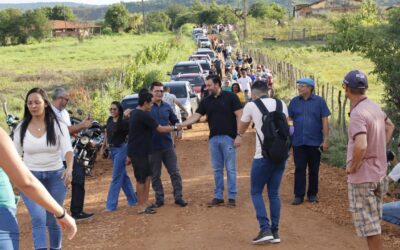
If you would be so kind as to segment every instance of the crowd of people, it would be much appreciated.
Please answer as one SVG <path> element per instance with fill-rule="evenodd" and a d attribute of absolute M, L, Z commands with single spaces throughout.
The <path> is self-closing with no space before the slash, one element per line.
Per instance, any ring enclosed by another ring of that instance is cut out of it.
<path fill-rule="evenodd" d="M 101 151 L 102 156 L 108 149 L 112 163 L 112 175 L 104 210 L 111 213 L 117 211 L 119 194 L 122 188 L 129 206 L 136 208 L 138 214 L 154 214 L 164 205 L 165 197 L 161 174 L 163 164 L 171 179 L 174 201 L 178 207 L 188 206 L 183 194 L 183 187 L 174 139 L 178 131 L 195 123 L 206 115 L 209 128 L 209 147 L 214 179 L 214 191 L 207 205 L 213 207 L 224 205 L 233 208 L 239 205 L 237 201 L 237 179 L 236 160 L 243 136 L 252 124 L 256 132 L 256 142 L 250 177 L 250 192 L 260 230 L 251 243 L 258 244 L 269 242 L 278 244 L 281 240 L 279 232 L 281 205 L 279 191 L 282 178 L 288 162 L 287 156 L 278 162 L 269 151 L 265 124 L 268 120 L 276 126 L 276 117 L 284 117 L 293 150 L 295 173 L 292 205 L 301 205 L 306 197 L 310 203 L 318 203 L 319 169 L 322 152 L 329 151 L 329 117 L 331 113 L 324 99 L 314 93 L 315 84 L 312 78 L 297 79 L 298 95 L 287 104 L 281 100 L 272 98 L 272 73 L 263 65 L 256 65 L 250 56 L 237 53 L 236 60 L 232 60 L 232 48 L 221 41 L 217 45 L 218 57 L 214 70 L 206 79 L 198 109 L 181 124 L 178 119 L 174 99 L 161 82 L 152 82 L 149 88 L 139 91 L 138 108 L 123 110 L 120 101 L 114 101 L 110 104 L 104 142 Z M 51 102 L 43 88 L 33 88 L 26 95 L 23 119 L 14 132 L 14 144 L 0 128 L 0 148 L 3 153 L 0 164 L 0 249 L 18 249 L 18 226 L 16 222 L 16 203 L 8 177 L 21 189 L 21 195 L 31 217 L 33 242 L 35 249 L 62 249 L 62 229 L 69 229 L 69 238 L 72 239 L 77 231 L 75 221 L 91 218 L 94 214 L 84 212 L 85 182 L 84 169 L 75 159 L 70 137 L 91 126 L 92 121 L 90 117 L 73 126 L 66 108 L 69 101 L 68 92 L 62 88 L 55 88 Z M 348 73 L 343 80 L 344 92 L 351 102 L 346 169 L 348 176 L 348 189 L 349 205 L 357 235 L 366 238 L 370 249 L 382 249 L 381 230 L 381 219 L 396 224 L 400 224 L 400 202 L 383 204 L 383 197 L 386 193 L 388 180 L 387 174 L 386 147 L 392 137 L 394 125 L 378 105 L 367 98 L 368 80 L 363 72 L 356 70 Z M 72 217 L 62 208 L 70 183 L 72 193 L 70 209 Z M 400 179 L 400 163 L 388 176 L 396 182 Z M 132 165 L 136 182 L 136 191 L 125 168 Z M 270 211 L 269 217 L 262 194 L 265 187 L 267 188 Z M 224 199 L 224 169 L 226 169 L 228 201 Z M 154 191 L 154 202 L 150 202 L 150 185 Z"/>

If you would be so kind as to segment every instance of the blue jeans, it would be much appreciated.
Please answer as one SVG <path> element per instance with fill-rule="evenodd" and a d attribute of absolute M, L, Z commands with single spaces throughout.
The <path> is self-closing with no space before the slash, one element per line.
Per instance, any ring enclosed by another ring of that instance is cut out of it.
<path fill-rule="evenodd" d="M 268 231 L 266 230 L 278 231 L 279 222 L 280 218 L 280 212 L 281 204 L 279 194 L 279 190 L 281 181 L 285 168 L 286 162 L 282 162 L 281 164 L 273 164 L 270 160 L 265 158 L 259 159 L 254 159 L 252 164 L 251 175 L 251 195 L 254 207 L 256 211 L 256 216 L 260 226 L 260 231 Z M 264 202 L 262 195 L 263 190 L 265 186 L 267 186 L 268 192 L 268 196 L 270 204 L 270 212 L 271 224 L 268 218 Z"/>
<path fill-rule="evenodd" d="M 383 215 L 382 219 L 387 222 L 398 225 L 400 225 L 400 203 L 399 201 L 397 202 L 392 202 L 383 204 Z"/>
<path fill-rule="evenodd" d="M 4 207 L 0 207 L 0 249 L 14 250 L 18 250 L 19 248 L 19 233 L 18 226 L 16 218 L 16 209 L 14 208 Z"/>
<path fill-rule="evenodd" d="M 129 206 L 133 206 L 137 203 L 137 199 L 130 179 L 126 172 L 126 168 L 127 148 L 126 144 L 123 144 L 119 147 L 111 147 L 110 151 L 113 164 L 112 177 L 106 203 L 106 209 L 110 211 L 116 210 L 118 205 L 118 199 L 120 190 L 122 189 L 126 195 Z"/>
<path fill-rule="evenodd" d="M 50 249 L 61 249 L 62 237 L 62 231 L 60 227 L 57 223 L 54 215 L 48 212 L 42 207 L 31 200 L 24 193 L 20 193 L 31 217 L 32 229 L 32 235 L 35 249 L 47 249 L 48 247 L 46 233 L 46 226 L 48 231 L 50 244 Z M 66 195 L 67 189 L 63 181 L 62 176 L 64 172 L 64 167 L 62 167 L 58 170 L 52 171 L 31 171 L 32 173 L 43 185 L 55 200 L 62 206 Z"/>
<path fill-rule="evenodd" d="M 213 165 L 214 179 L 215 183 L 214 198 L 223 199 L 224 185 L 224 166 L 226 166 L 227 176 L 228 198 L 231 199 L 235 199 L 237 194 L 236 175 L 236 149 L 234 146 L 234 139 L 228 136 L 224 135 L 220 135 L 218 136 L 213 136 L 209 141 L 212 165 Z"/>

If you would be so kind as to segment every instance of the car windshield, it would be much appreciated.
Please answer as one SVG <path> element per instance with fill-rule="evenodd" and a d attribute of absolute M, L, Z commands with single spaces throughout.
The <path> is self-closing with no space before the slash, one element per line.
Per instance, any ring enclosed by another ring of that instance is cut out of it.
<path fill-rule="evenodd" d="M 210 69 L 211 68 L 209 63 L 201 63 L 201 66 L 203 70 L 209 71 Z"/>
<path fill-rule="evenodd" d="M 208 42 L 209 41 L 208 38 L 203 38 L 199 39 L 201 42 Z"/>
<path fill-rule="evenodd" d="M 187 94 L 186 87 L 182 85 L 171 85 L 169 86 L 170 88 L 170 93 L 174 94 L 177 98 L 187 98 Z"/>
<path fill-rule="evenodd" d="M 124 110 L 128 108 L 133 109 L 135 109 L 138 105 L 138 98 L 128 98 L 130 99 L 126 99 L 122 100 L 121 104 Z"/>
<path fill-rule="evenodd" d="M 212 58 L 216 57 L 215 56 L 213 51 L 199 51 L 201 52 L 197 52 L 197 54 L 203 54 L 208 55 Z"/>
<path fill-rule="evenodd" d="M 204 83 L 201 77 L 180 77 L 175 80 L 180 81 L 189 81 L 192 86 L 202 86 Z"/>
<path fill-rule="evenodd" d="M 197 65 L 178 65 L 174 67 L 172 74 L 175 75 L 181 74 L 194 73 L 199 73 L 201 72 L 199 66 Z"/>

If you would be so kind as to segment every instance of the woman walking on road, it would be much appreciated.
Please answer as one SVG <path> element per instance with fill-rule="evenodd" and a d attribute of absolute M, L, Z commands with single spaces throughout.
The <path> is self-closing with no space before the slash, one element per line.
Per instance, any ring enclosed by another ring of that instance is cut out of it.
<path fill-rule="evenodd" d="M 130 179 L 126 171 L 127 146 L 126 139 L 129 132 L 129 122 L 123 119 L 123 109 L 120 103 L 116 101 L 111 103 L 110 112 L 111 115 L 107 122 L 106 137 L 105 135 L 106 140 L 103 145 L 102 150 L 109 147 L 113 165 L 112 176 L 106 204 L 106 211 L 113 211 L 117 210 L 119 193 L 122 188 L 127 198 L 129 206 L 134 206 L 138 202 Z"/>
<path fill-rule="evenodd" d="M 2 154 L 0 161 L 0 188 L 0 249 L 16 250 L 19 249 L 19 232 L 16 217 L 16 201 L 9 179 L 27 196 L 56 217 L 58 222 L 63 230 L 68 229 L 69 233 L 69 239 L 73 238 L 77 230 L 74 219 L 66 213 L 65 209 L 57 203 L 45 188 L 32 174 L 24 165 L 14 147 L 11 140 L 4 130 L 0 127 L 0 150 Z"/>
<path fill-rule="evenodd" d="M 14 138 L 14 144 L 18 152 L 23 158 L 24 163 L 36 178 L 40 181 L 55 200 L 62 206 L 64 201 L 67 190 L 71 180 L 73 160 L 73 152 L 68 129 L 66 124 L 58 121 L 54 112 L 51 107 L 48 97 L 44 90 L 39 88 L 33 88 L 26 95 L 25 103 L 24 118 L 20 125 L 16 128 Z M 32 235 L 35 249 L 61 249 L 62 237 L 62 232 L 54 216 L 28 197 L 26 193 L 22 193 L 22 197 L 31 217 L 32 225 Z M 63 168 L 62 155 L 65 157 L 67 168 Z M 47 241 L 46 228 L 49 235 L 49 244 Z"/>

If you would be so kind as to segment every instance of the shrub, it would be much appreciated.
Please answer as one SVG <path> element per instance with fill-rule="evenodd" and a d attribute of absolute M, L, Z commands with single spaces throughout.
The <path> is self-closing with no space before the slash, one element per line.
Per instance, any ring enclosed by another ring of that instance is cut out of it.
<path fill-rule="evenodd" d="M 113 33 L 111 28 L 110 27 L 106 27 L 102 29 L 102 34 L 105 35 L 111 35 Z"/>

